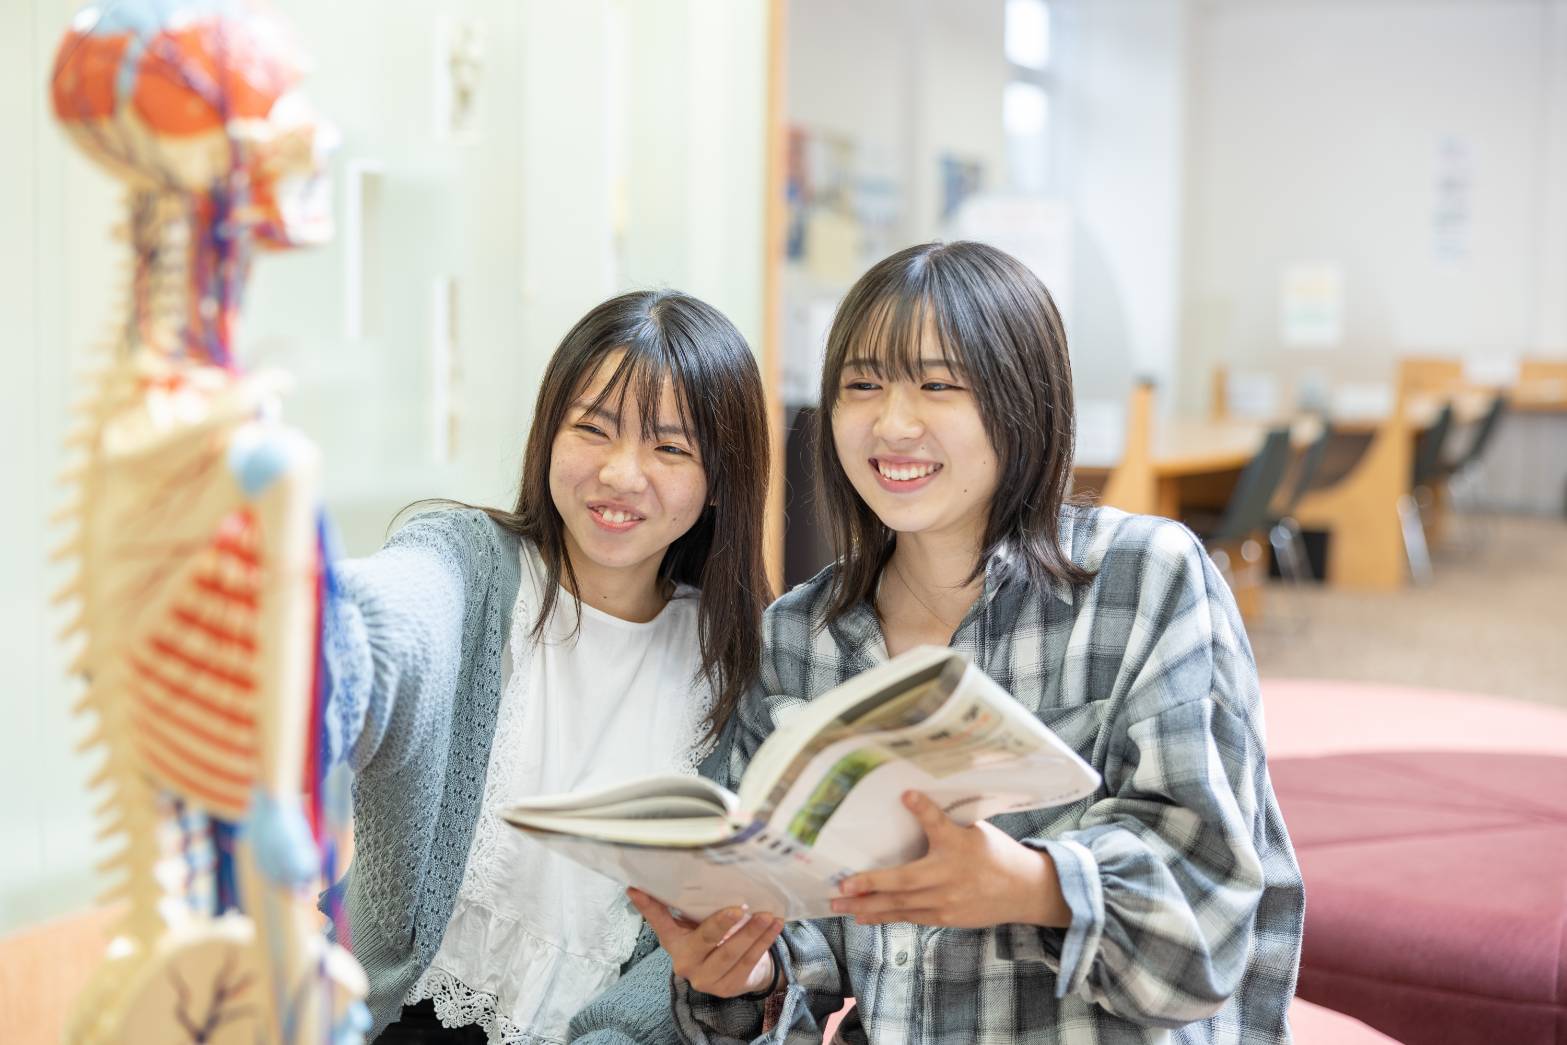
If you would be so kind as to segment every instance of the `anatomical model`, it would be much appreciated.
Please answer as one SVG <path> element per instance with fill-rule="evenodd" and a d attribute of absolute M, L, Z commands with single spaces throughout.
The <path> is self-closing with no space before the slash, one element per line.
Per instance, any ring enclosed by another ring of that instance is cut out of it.
<path fill-rule="evenodd" d="M 88 744 L 105 756 L 98 777 L 111 899 L 122 912 L 109 953 L 74 1012 L 67 1039 L 73 1042 L 350 1043 L 363 1036 L 365 976 L 346 950 L 327 938 L 316 895 L 335 875 L 343 803 L 328 783 L 332 757 L 323 724 L 328 689 L 319 644 L 333 593 L 317 500 L 318 457 L 310 444 L 278 422 L 279 380 L 241 368 L 233 337 L 252 252 L 317 242 L 329 232 L 324 163 L 336 137 L 299 92 L 300 64 L 282 25 L 264 10 L 240 0 L 108 0 L 80 11 L 60 44 L 51 83 L 53 112 L 73 142 L 127 186 L 128 287 L 105 358 L 80 403 L 66 518 L 76 529 L 64 550 L 78 571 L 61 597 L 78 603 L 82 649 L 73 669 L 87 681 L 80 708 L 96 720 Z"/>

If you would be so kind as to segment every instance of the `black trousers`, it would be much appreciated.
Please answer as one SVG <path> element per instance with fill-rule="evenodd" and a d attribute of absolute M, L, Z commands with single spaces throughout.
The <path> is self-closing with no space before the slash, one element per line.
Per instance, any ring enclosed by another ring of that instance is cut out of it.
<path fill-rule="evenodd" d="M 486 1035 L 480 1027 L 472 1025 L 456 1028 L 442 1027 L 431 1000 L 427 999 L 413 1005 L 404 1007 L 398 1020 L 386 1028 L 375 1040 L 374 1045 L 486 1045 Z"/>

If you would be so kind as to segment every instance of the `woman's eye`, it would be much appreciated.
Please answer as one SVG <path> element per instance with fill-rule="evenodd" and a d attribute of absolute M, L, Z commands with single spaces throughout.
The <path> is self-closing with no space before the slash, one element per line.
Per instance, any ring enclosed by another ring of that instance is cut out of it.
<path fill-rule="evenodd" d="M 681 446 L 673 444 L 662 444 L 656 447 L 657 452 L 677 456 L 692 456 L 691 451 Z"/>
<path fill-rule="evenodd" d="M 600 436 L 605 436 L 604 431 L 597 426 L 587 422 L 579 422 L 574 426 L 578 430 L 590 434 Z"/>
<path fill-rule="evenodd" d="M 947 382 L 937 381 L 928 381 L 923 383 L 922 388 L 927 391 L 936 392 L 955 390 L 960 390 L 958 386 Z"/>
<path fill-rule="evenodd" d="M 846 391 L 874 391 L 878 386 L 873 382 L 860 380 L 862 381 L 851 381 L 845 384 Z"/>

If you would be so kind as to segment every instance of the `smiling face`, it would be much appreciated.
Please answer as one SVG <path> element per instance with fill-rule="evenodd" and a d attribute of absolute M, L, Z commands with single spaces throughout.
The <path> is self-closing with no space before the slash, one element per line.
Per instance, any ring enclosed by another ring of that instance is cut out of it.
<path fill-rule="evenodd" d="M 1015 551 L 1022 569 L 1036 582 L 1082 583 L 1089 575 L 1067 558 L 1059 542 L 1059 528 L 1073 454 L 1071 373 L 1064 329 L 1053 301 L 1038 277 L 1010 255 L 981 243 L 916 244 L 873 264 L 840 301 L 826 341 L 820 400 L 829 437 L 815 440 L 822 510 L 839 558 L 827 619 L 836 620 L 876 594 L 892 540 L 932 565 L 973 554 L 967 565 L 978 568 L 1003 548 Z M 952 540 L 905 542 L 900 535 L 936 535 L 952 531 Z"/>
<path fill-rule="evenodd" d="M 657 414 L 647 426 L 635 395 L 622 386 L 605 394 L 626 351 L 619 349 L 605 356 L 569 406 L 553 441 L 550 458 L 549 485 L 552 501 L 564 525 L 566 552 L 582 588 L 629 591 L 642 584 L 651 592 L 665 551 L 697 522 L 709 499 L 706 473 L 695 438 L 685 429 L 673 387 L 666 381 L 658 397 Z"/>
<path fill-rule="evenodd" d="M 896 533 L 952 536 L 977 545 L 982 536 L 1000 473 L 1000 460 L 987 434 L 977 401 L 957 365 L 944 359 L 933 339 L 928 339 L 920 354 L 920 372 L 913 377 L 897 373 L 871 359 L 852 359 L 845 362 L 832 415 L 832 433 L 837 456 L 851 485 L 884 525 Z"/>

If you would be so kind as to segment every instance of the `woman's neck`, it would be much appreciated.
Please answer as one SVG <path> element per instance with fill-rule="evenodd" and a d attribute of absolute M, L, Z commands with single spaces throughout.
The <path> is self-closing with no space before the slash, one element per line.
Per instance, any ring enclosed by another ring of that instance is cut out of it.
<path fill-rule="evenodd" d="M 668 586 L 659 576 L 660 562 L 657 558 L 625 568 L 607 568 L 593 562 L 580 554 L 573 556 L 569 534 L 565 553 L 572 567 L 570 571 L 562 571 L 562 586 L 581 603 L 620 619 L 636 623 L 645 623 L 657 617 L 667 603 L 669 596 Z"/>
<path fill-rule="evenodd" d="M 918 588 L 922 596 L 927 592 L 941 592 L 944 599 L 973 601 L 982 587 L 982 580 L 971 580 L 979 557 L 978 541 L 969 535 L 905 533 L 897 536 L 892 559 L 903 577 Z"/>
<path fill-rule="evenodd" d="M 951 637 L 983 590 L 983 577 L 972 578 L 978 557 L 978 546 L 970 537 L 901 533 L 882 577 L 876 601 L 890 655 L 894 655 L 922 642 L 950 643 Z"/>

